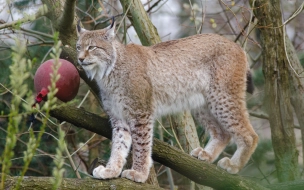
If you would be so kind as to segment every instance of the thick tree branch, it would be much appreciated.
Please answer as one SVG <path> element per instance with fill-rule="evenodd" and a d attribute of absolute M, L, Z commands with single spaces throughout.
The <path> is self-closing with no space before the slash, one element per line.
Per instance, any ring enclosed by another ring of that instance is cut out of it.
<path fill-rule="evenodd" d="M 127 14 L 128 18 L 131 22 L 135 29 L 138 36 L 141 41 L 142 45 L 147 46 L 153 45 L 161 42 L 161 40 L 155 27 L 151 22 L 143 6 L 142 5 L 141 1 L 137 0 L 120 0 L 120 1 L 124 8 L 124 10 L 128 10 L 129 5 L 130 6 L 129 10 Z"/>
<path fill-rule="evenodd" d="M 214 165 L 205 163 L 194 158 L 173 147 L 166 143 L 162 142 L 157 139 L 154 139 L 153 153 L 152 158 L 156 161 L 169 167 L 185 176 L 199 184 L 206 185 L 218 189 L 267 189 L 253 181 L 247 179 L 243 177 L 236 175 L 232 175 Z M 107 118 L 103 118 L 95 114 L 90 113 L 82 109 L 66 106 L 68 107 L 62 107 L 52 111 L 51 115 L 62 121 L 66 121 L 73 124 L 78 127 L 84 128 L 88 130 L 96 133 L 111 139 L 111 135 L 112 133 L 110 123 Z"/>
<path fill-rule="evenodd" d="M 76 42 L 77 38 L 75 27 L 76 22 L 73 21 L 78 18 L 75 17 L 75 8 L 76 0 L 57 1 L 53 0 L 42 0 L 43 3 L 49 8 L 49 12 L 46 16 L 50 19 L 56 31 L 59 31 L 60 35 L 60 39 L 62 42 L 64 46 L 68 46 L 73 48 L 74 50 Z"/>
<path fill-rule="evenodd" d="M 127 190 L 134 189 L 145 190 L 149 189 L 154 190 L 161 190 L 161 188 L 147 184 L 138 183 L 122 178 L 107 180 L 99 180 L 91 178 L 77 179 L 69 178 L 65 178 L 62 182 L 60 189 L 68 190 L 83 189 L 87 190 L 90 189 L 104 189 Z M 51 182 L 51 177 L 33 177 L 25 177 L 24 178 L 21 184 L 22 189 L 42 189 L 47 190 L 52 189 L 53 185 Z M 5 190 L 9 190 L 14 188 L 18 179 L 18 176 L 14 177 L 8 176 L 7 175 L 5 183 Z"/>
<path fill-rule="evenodd" d="M 76 68 L 77 66 L 77 56 L 75 48 L 76 43 L 77 39 L 76 30 L 76 22 L 74 22 L 75 16 L 74 11 L 75 13 L 75 0 L 67 0 L 65 4 L 61 1 L 53 0 L 42 0 L 43 3 L 48 7 L 49 11 L 50 12 L 46 15 L 47 19 L 48 17 L 52 23 L 55 30 L 55 31 L 59 31 L 60 35 L 59 37 L 63 44 L 63 55 L 66 59 L 75 64 Z M 79 70 L 81 75 L 85 72 Z M 72 7 L 67 7 L 69 6 L 74 6 Z M 63 18 L 66 17 L 68 18 Z"/>
<path fill-rule="evenodd" d="M 72 33 L 75 28 L 73 28 L 75 25 L 74 21 L 75 19 L 75 10 L 76 0 L 66 0 L 64 4 L 64 8 L 60 18 L 59 21 L 59 32 L 64 33 Z"/>

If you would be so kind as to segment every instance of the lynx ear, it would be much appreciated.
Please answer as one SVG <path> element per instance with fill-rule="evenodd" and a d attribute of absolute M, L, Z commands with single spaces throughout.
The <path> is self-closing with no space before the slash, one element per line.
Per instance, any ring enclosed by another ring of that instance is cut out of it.
<path fill-rule="evenodd" d="M 104 36 L 105 39 L 111 41 L 115 38 L 115 20 L 113 16 L 112 18 L 112 24 L 108 27 L 105 29 L 107 30 L 105 35 Z"/>
<path fill-rule="evenodd" d="M 85 29 L 80 27 L 80 20 L 79 20 L 76 26 L 77 36 L 78 37 L 84 32 L 88 30 Z"/>

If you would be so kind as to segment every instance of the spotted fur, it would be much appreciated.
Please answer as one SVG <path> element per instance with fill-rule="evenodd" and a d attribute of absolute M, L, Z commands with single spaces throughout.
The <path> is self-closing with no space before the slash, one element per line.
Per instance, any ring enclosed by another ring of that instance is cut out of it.
<path fill-rule="evenodd" d="M 218 162 L 218 166 L 233 174 L 239 172 L 247 162 L 256 147 L 258 138 L 249 121 L 245 103 L 246 75 L 248 71 L 246 56 L 243 50 L 236 44 L 218 35 L 212 34 L 201 34 L 182 39 L 165 42 L 149 47 L 132 44 L 124 46 L 115 39 L 114 26 L 105 29 L 94 31 L 88 31 L 78 27 L 78 38 L 77 46 L 79 63 L 91 79 L 96 79 L 100 90 L 100 95 L 104 109 L 110 117 L 113 129 L 112 150 L 110 158 L 106 167 L 100 166 L 93 170 L 94 177 L 104 179 L 122 176 L 137 182 L 146 182 L 152 162 L 151 156 L 153 129 L 153 123 L 156 118 L 162 115 L 189 109 L 193 111 L 195 118 L 202 123 L 210 133 L 210 140 L 205 148 L 198 147 L 192 151 L 191 155 L 201 160 L 212 162 L 217 158 L 233 137 L 237 145 L 237 149 L 232 158 L 225 157 Z M 133 165 L 131 169 L 121 172 L 131 146 L 133 153 Z"/>

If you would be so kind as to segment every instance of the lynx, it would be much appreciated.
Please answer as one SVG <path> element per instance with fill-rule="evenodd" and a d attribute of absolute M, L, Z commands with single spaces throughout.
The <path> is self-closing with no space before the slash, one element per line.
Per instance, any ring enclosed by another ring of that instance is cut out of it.
<path fill-rule="evenodd" d="M 83 68 L 89 78 L 97 81 L 100 92 L 99 96 L 103 103 L 103 108 L 109 116 L 113 130 L 111 155 L 106 166 L 99 166 L 93 170 L 93 177 L 102 179 L 115 178 L 121 176 L 137 182 L 143 182 L 147 180 L 152 161 L 151 156 L 154 120 L 159 116 L 184 110 L 191 110 L 194 117 L 206 127 L 210 134 L 210 139 L 205 148 L 198 147 L 191 152 L 192 156 L 204 161 L 211 163 L 216 160 L 229 142 L 232 137 L 237 145 L 237 150 L 231 158 L 225 157 L 218 161 L 218 166 L 233 174 L 239 172 L 247 162 L 257 146 L 258 138 L 249 121 L 245 100 L 246 76 L 248 69 L 246 54 L 238 45 L 218 35 L 212 34 L 200 34 L 181 39 L 164 42 L 148 47 L 133 44 L 123 45 L 115 39 L 115 24 L 104 29 L 93 31 L 89 31 L 77 26 L 78 41 L 76 47 L 78 54 L 78 62 Z M 132 144 L 133 159 L 132 168 L 122 171 Z"/>

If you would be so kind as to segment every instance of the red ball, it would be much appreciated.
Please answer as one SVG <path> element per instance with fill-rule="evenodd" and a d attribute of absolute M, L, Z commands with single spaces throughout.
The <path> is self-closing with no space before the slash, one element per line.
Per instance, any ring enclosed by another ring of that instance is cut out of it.
<path fill-rule="evenodd" d="M 74 65 L 68 61 L 63 59 L 59 59 L 59 62 L 61 62 L 61 65 L 58 71 L 60 75 L 60 79 L 56 82 L 56 86 L 58 89 L 58 91 L 55 96 L 60 100 L 64 102 L 66 102 L 72 100 L 77 95 L 80 83 L 80 79 L 79 74 Z M 47 60 L 47 61 L 40 65 L 35 74 L 34 81 L 35 91 L 36 89 L 37 94 L 41 92 L 42 89 L 48 89 L 48 87 L 51 83 L 50 79 L 50 75 L 53 71 L 52 72 L 53 59 L 49 60 Z"/>

